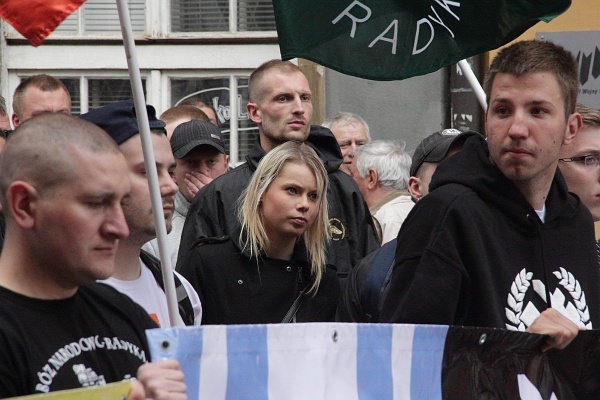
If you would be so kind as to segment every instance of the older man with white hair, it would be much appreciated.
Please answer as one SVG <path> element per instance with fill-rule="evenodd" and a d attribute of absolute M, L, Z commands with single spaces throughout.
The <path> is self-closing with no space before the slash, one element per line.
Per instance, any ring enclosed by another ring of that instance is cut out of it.
<path fill-rule="evenodd" d="M 411 157 L 404 150 L 405 144 L 392 141 L 376 141 L 359 147 L 354 151 L 350 169 L 352 176 L 357 183 L 372 215 L 381 228 L 381 238 L 383 244 L 395 238 L 404 220 L 412 208 L 414 204 L 408 190 L 408 180 L 410 175 Z"/>
<path fill-rule="evenodd" d="M 364 119 L 358 115 L 347 112 L 341 112 L 328 118 L 323 122 L 323 126 L 329 128 L 333 133 L 339 145 L 343 158 L 343 164 L 340 166 L 340 170 L 350 175 L 350 167 L 354 151 L 358 147 L 371 142 L 370 130 L 368 125 Z"/>

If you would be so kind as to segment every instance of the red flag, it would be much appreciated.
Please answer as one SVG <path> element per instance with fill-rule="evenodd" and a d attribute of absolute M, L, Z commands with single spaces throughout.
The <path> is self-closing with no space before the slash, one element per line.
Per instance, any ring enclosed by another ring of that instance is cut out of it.
<path fill-rule="evenodd" d="M 8 22 L 34 46 L 40 45 L 51 32 L 66 18 L 85 2 L 85 0 L 0 0 L 0 16 Z"/>

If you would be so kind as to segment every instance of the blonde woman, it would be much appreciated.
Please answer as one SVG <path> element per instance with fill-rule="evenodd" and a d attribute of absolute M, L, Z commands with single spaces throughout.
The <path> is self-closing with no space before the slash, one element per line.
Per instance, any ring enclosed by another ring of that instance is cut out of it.
<path fill-rule="evenodd" d="M 334 269 L 326 265 L 326 250 L 329 239 L 326 195 L 328 182 L 326 170 L 314 150 L 303 144 L 292 141 L 278 146 L 262 159 L 247 188 L 241 196 L 238 212 L 242 230 L 229 237 L 200 239 L 181 266 L 181 272 L 198 291 L 203 305 L 203 324 L 233 324 L 330 321 L 334 319 L 340 286 Z"/>

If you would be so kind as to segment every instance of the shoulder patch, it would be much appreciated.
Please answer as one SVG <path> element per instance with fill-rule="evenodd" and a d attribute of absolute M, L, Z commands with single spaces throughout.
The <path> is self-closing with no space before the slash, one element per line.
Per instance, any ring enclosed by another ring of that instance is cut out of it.
<path fill-rule="evenodd" d="M 346 228 L 342 222 L 337 218 L 330 218 L 329 223 L 329 228 L 332 240 L 334 241 L 338 241 L 343 240 L 346 236 Z"/>

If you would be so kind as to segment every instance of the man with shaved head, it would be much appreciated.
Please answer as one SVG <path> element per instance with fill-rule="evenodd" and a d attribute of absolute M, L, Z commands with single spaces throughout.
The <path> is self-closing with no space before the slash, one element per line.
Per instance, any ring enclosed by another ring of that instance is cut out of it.
<path fill-rule="evenodd" d="M 131 188 L 125 159 L 112 139 L 101 129 L 86 121 L 68 115 L 47 113 L 28 120 L 15 130 L 0 156 L 0 201 L 6 217 L 6 237 L 0 261 L 0 398 L 106 384 L 136 377 L 135 387 L 149 397 L 181 398 L 186 388 L 178 364 L 172 360 L 149 363 L 148 347 L 144 329 L 157 327 L 141 307 L 109 286 L 94 282 L 112 275 L 117 245 L 130 233 L 123 214 L 122 203 L 127 201 Z M 63 355 L 60 363 L 52 362 L 59 354 Z"/>
<path fill-rule="evenodd" d="M 288 61 L 271 60 L 264 63 L 252 72 L 248 83 L 249 101 L 246 107 L 250 118 L 258 127 L 259 135 L 246 158 L 246 163 L 219 177 L 198 191 L 189 209 L 182 234 L 178 258 L 178 268 L 181 264 L 198 238 L 232 235 L 240 228 L 235 211 L 236 203 L 250 180 L 262 157 L 277 146 L 288 141 L 305 142 L 315 150 L 323 162 L 328 173 L 330 184 L 327 195 L 329 211 L 329 229 L 333 238 L 328 250 L 328 263 L 337 267 L 339 277 L 343 284 L 351 268 L 364 256 L 379 247 L 379 240 L 369 211 L 356 184 L 351 177 L 338 169 L 343 160 L 337 141 L 330 130 L 321 126 L 310 124 L 313 114 L 312 95 L 308 80 L 298 66 Z"/>
<path fill-rule="evenodd" d="M 71 100 L 69 92 L 66 86 L 58 79 L 46 74 L 41 74 L 28 77 L 22 80 L 16 89 L 13 95 L 13 108 L 12 123 L 15 128 L 25 121 L 36 115 L 46 112 L 55 112 L 67 114 L 71 114 Z"/>

